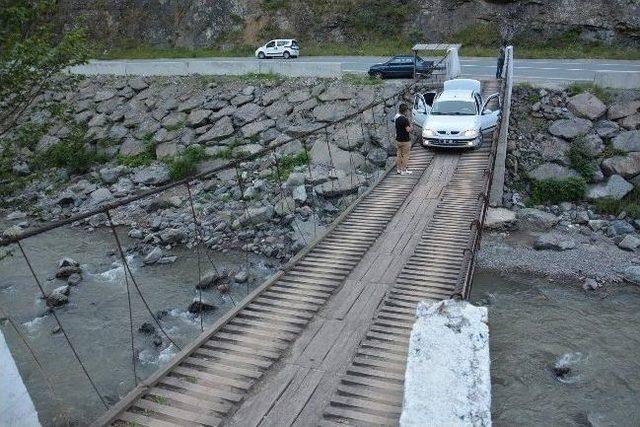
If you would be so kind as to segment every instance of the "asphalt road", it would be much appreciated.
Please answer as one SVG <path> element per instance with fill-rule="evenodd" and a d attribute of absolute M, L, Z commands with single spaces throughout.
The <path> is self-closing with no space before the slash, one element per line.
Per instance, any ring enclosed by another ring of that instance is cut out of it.
<path fill-rule="evenodd" d="M 584 60 L 542 59 L 536 60 L 526 59 L 515 59 L 514 64 L 514 75 L 517 80 L 526 81 L 593 81 L 596 71 L 631 71 L 640 72 L 640 60 Z M 342 62 L 344 72 L 366 72 L 372 64 L 386 61 L 388 57 L 303 57 L 293 60 L 315 62 L 321 61 L 336 62 Z M 479 78 L 495 76 L 496 68 L 496 58 L 461 58 L 462 72 L 464 76 Z"/>
<path fill-rule="evenodd" d="M 604 60 L 540 59 L 516 59 L 514 65 L 514 73 L 516 81 L 541 82 L 554 82 L 561 83 L 571 81 L 593 81 L 596 71 L 625 72 L 640 72 L 640 60 Z M 372 64 L 386 61 L 390 57 L 356 56 L 324 56 L 322 57 L 302 57 L 286 61 L 292 61 L 312 63 L 323 62 L 340 62 L 343 66 L 343 71 L 357 73 L 366 72 Z M 461 59 L 462 73 L 464 77 L 483 78 L 495 76 L 496 64 L 496 58 L 478 58 L 469 57 Z M 167 63 L 187 61 L 187 59 L 150 59 L 152 60 L 132 60 L 94 61 L 98 63 L 105 62 L 128 62 L 143 63 L 150 62 Z M 188 59 L 193 62 L 202 60 L 211 61 L 256 61 L 254 57 L 221 58 L 206 58 Z M 268 59 L 264 61 L 285 61 L 282 59 Z"/>

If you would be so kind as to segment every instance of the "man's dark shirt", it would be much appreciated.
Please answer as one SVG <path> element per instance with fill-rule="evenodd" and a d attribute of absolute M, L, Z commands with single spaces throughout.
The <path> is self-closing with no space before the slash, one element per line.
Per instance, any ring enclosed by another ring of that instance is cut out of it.
<path fill-rule="evenodd" d="M 406 130 L 410 125 L 409 121 L 404 115 L 400 115 L 395 121 L 396 133 L 396 140 L 400 142 L 405 142 L 410 141 L 410 133 Z"/>

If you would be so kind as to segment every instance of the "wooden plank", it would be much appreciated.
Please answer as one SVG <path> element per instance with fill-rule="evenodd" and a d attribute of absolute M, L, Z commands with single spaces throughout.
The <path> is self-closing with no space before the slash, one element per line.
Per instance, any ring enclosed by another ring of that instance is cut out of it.
<path fill-rule="evenodd" d="M 164 388 L 154 387 L 149 391 L 148 395 L 161 397 L 166 399 L 174 405 L 177 404 L 182 404 L 181 409 L 191 408 L 203 411 L 207 413 L 211 411 L 217 411 L 221 414 L 225 414 L 232 406 L 228 403 L 224 404 L 218 401 L 214 401 L 209 399 L 206 400 Z M 212 416 L 217 414 L 212 412 Z"/>
<path fill-rule="evenodd" d="M 133 404 L 136 407 L 169 417 L 178 421 L 182 425 L 187 426 L 191 425 L 196 426 L 202 425 L 215 427 L 221 424 L 221 419 L 217 417 L 210 415 L 189 411 L 161 404 L 144 399 L 140 399 Z"/>
<path fill-rule="evenodd" d="M 201 357 L 196 357 L 199 355 L 195 355 L 188 358 L 183 361 L 182 366 L 187 366 L 191 365 L 195 367 L 205 368 L 210 371 L 222 371 L 228 373 L 239 375 L 250 378 L 255 379 L 262 377 L 263 373 L 261 370 L 255 368 L 251 369 L 251 368 L 221 364 L 214 360 Z"/>
<path fill-rule="evenodd" d="M 180 427 L 180 424 L 176 424 L 171 422 L 159 420 L 139 413 L 128 412 L 124 412 L 117 417 L 118 420 L 122 420 L 128 425 L 140 426 L 151 427 Z"/>
<path fill-rule="evenodd" d="M 158 383 L 161 385 L 166 385 L 183 389 L 187 391 L 191 395 L 207 399 L 226 401 L 235 403 L 241 400 L 243 395 L 239 393 L 212 387 L 207 384 L 200 384 L 192 381 L 197 381 L 197 378 L 193 377 L 191 381 L 184 379 L 183 377 L 175 376 L 172 374 L 165 377 Z"/>

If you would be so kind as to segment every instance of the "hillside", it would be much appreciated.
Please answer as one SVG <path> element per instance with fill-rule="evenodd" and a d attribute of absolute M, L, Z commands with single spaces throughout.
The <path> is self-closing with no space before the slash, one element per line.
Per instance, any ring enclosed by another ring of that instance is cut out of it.
<path fill-rule="evenodd" d="M 415 40 L 439 41 L 454 40 L 479 47 L 492 47 L 499 43 L 500 33 L 529 46 L 563 47 L 573 44 L 640 48 L 640 0 L 543 0 L 531 1 L 509 0 L 210 0 L 160 1 L 136 0 L 126 3 L 119 0 L 103 0 L 88 2 L 77 0 L 60 0 L 60 11 L 57 22 L 63 25 L 83 15 L 92 38 L 101 49 L 124 49 L 144 46 L 163 49 L 237 49 L 272 37 L 283 36 L 297 37 L 307 45 L 346 44 L 354 46 L 382 41 L 407 44 Z"/>

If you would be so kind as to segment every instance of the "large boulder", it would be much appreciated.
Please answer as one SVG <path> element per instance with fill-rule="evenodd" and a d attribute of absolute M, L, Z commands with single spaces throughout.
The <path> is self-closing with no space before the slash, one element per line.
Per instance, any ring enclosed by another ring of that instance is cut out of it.
<path fill-rule="evenodd" d="M 316 185 L 314 188 L 316 194 L 327 198 L 344 196 L 345 195 L 357 193 L 359 189 L 366 181 L 363 176 L 353 174 L 355 175 L 350 175 L 333 180 L 328 181 L 322 184 Z"/>
<path fill-rule="evenodd" d="M 258 105 L 254 103 L 250 103 L 243 105 L 239 108 L 233 113 L 234 122 L 239 125 L 243 125 L 258 119 L 263 112 L 263 108 Z"/>
<path fill-rule="evenodd" d="M 620 121 L 620 125 L 624 128 L 626 129 L 633 130 L 638 129 L 640 126 L 640 113 L 636 113 L 636 114 L 626 117 Z"/>
<path fill-rule="evenodd" d="M 273 103 L 265 108 L 265 112 L 266 116 L 272 119 L 281 119 L 289 115 L 293 111 L 293 107 L 290 103 L 285 100 L 280 100 Z"/>
<path fill-rule="evenodd" d="M 234 131 L 234 127 L 231 118 L 226 115 L 219 120 L 204 134 L 200 136 L 197 140 L 198 143 L 207 143 L 209 142 L 223 139 L 233 135 Z"/>
<path fill-rule="evenodd" d="M 255 121 L 247 124 L 240 129 L 244 138 L 252 138 L 262 132 L 270 128 L 274 127 L 276 123 L 275 120 L 269 119 L 265 119 L 267 120 Z"/>
<path fill-rule="evenodd" d="M 92 205 L 97 205 L 113 200 L 114 197 L 110 191 L 106 188 L 98 188 L 90 194 L 89 200 Z"/>
<path fill-rule="evenodd" d="M 551 124 L 548 130 L 552 135 L 567 139 L 573 139 L 579 136 L 587 134 L 594 124 L 590 120 L 579 118 L 572 118 L 570 119 L 563 119 L 555 121 Z"/>
<path fill-rule="evenodd" d="M 601 165 L 603 173 L 608 176 L 617 174 L 627 179 L 633 178 L 640 173 L 640 152 L 632 152 L 625 156 L 615 156 L 604 160 Z"/>
<path fill-rule="evenodd" d="M 69 302 L 70 287 L 67 285 L 56 288 L 46 297 L 46 305 L 50 307 L 59 307 L 64 305 Z"/>
<path fill-rule="evenodd" d="M 324 92 L 320 94 L 318 98 L 322 101 L 327 102 L 331 101 L 344 100 L 349 100 L 353 98 L 355 94 L 351 88 L 348 88 L 338 84 L 335 84 L 328 87 Z"/>
<path fill-rule="evenodd" d="M 293 92 L 287 95 L 287 100 L 292 103 L 299 103 L 304 102 L 310 99 L 311 98 L 311 94 L 308 89 L 304 88 L 306 89 L 300 89 Z"/>
<path fill-rule="evenodd" d="M 315 120 L 319 122 L 332 122 L 342 118 L 346 115 L 349 108 L 348 104 L 344 102 L 338 103 L 327 103 L 319 105 L 313 109 L 312 113 Z"/>
<path fill-rule="evenodd" d="M 564 179 L 574 177 L 578 177 L 579 175 L 577 172 L 567 167 L 554 163 L 544 163 L 535 168 L 533 171 L 529 172 L 529 177 L 537 180 L 556 179 Z"/>
<path fill-rule="evenodd" d="M 202 126 L 208 123 L 208 120 L 212 113 L 210 110 L 198 109 L 190 112 L 187 118 L 187 126 L 194 128 Z"/>
<path fill-rule="evenodd" d="M 515 224 L 516 220 L 516 213 L 508 209 L 502 208 L 488 208 L 484 222 L 484 227 L 490 230 L 501 230 L 511 228 Z"/>
<path fill-rule="evenodd" d="M 186 231 L 181 228 L 169 228 L 160 232 L 159 235 L 160 240 L 165 244 L 173 244 L 180 243 L 188 237 Z"/>
<path fill-rule="evenodd" d="M 166 183 L 170 180 L 170 176 L 168 168 L 162 164 L 155 164 L 150 166 L 139 169 L 132 175 L 131 180 L 135 183 L 139 184 L 152 185 L 158 185 Z"/>
<path fill-rule="evenodd" d="M 640 248 L 640 239 L 636 236 L 631 234 L 627 234 L 618 244 L 618 247 L 624 250 L 631 251 L 635 251 L 639 246 Z"/>
<path fill-rule="evenodd" d="M 619 200 L 621 199 L 633 190 L 633 184 L 629 183 L 621 175 L 612 175 L 604 182 L 590 186 L 587 195 L 588 199 L 593 200 L 601 198 L 613 198 Z"/>
<path fill-rule="evenodd" d="M 576 248 L 576 242 L 569 236 L 559 233 L 546 233 L 539 236 L 534 243 L 534 249 L 539 250 L 548 250 L 563 251 Z"/>
<path fill-rule="evenodd" d="M 311 148 L 310 153 L 311 161 L 313 165 L 319 165 L 331 168 L 331 167 L 342 170 L 351 171 L 360 167 L 365 163 L 365 158 L 359 153 L 346 151 L 339 148 L 335 145 L 331 143 L 327 144 L 324 139 L 316 140 Z"/>
<path fill-rule="evenodd" d="M 275 211 L 273 206 L 268 205 L 256 208 L 248 208 L 245 212 L 237 221 L 238 221 L 236 225 L 252 224 L 256 224 L 264 222 L 270 220 L 273 216 Z"/>
<path fill-rule="evenodd" d="M 619 125 L 616 122 L 608 120 L 603 120 L 598 122 L 596 126 L 596 131 L 597 135 L 603 138 L 613 138 L 619 133 L 620 129 Z"/>
<path fill-rule="evenodd" d="M 640 285 L 640 266 L 635 265 L 626 268 L 623 273 L 624 277 L 624 279 L 630 282 L 635 284 Z"/>
<path fill-rule="evenodd" d="M 627 152 L 640 152 L 640 130 L 632 130 L 630 131 L 622 132 L 612 140 L 612 145 L 615 149 Z"/>
<path fill-rule="evenodd" d="M 560 219 L 553 214 L 532 208 L 527 208 L 517 211 L 516 216 L 518 228 L 522 230 L 541 231 L 547 231 L 559 223 Z"/>
<path fill-rule="evenodd" d="M 570 149 L 570 143 L 560 138 L 554 137 L 545 138 L 536 144 L 536 149 L 541 155 L 542 159 L 546 162 L 552 162 L 567 166 L 569 165 L 568 153 Z"/>
<path fill-rule="evenodd" d="M 604 115 L 607 111 L 607 106 L 594 95 L 588 92 L 583 92 L 568 99 L 568 106 L 569 110 L 579 117 L 583 117 L 590 120 L 594 120 Z"/>
<path fill-rule="evenodd" d="M 618 103 L 614 104 L 609 107 L 608 116 L 608 120 L 616 120 L 620 119 L 636 114 L 640 108 L 640 101 L 631 101 L 627 102 Z"/>

